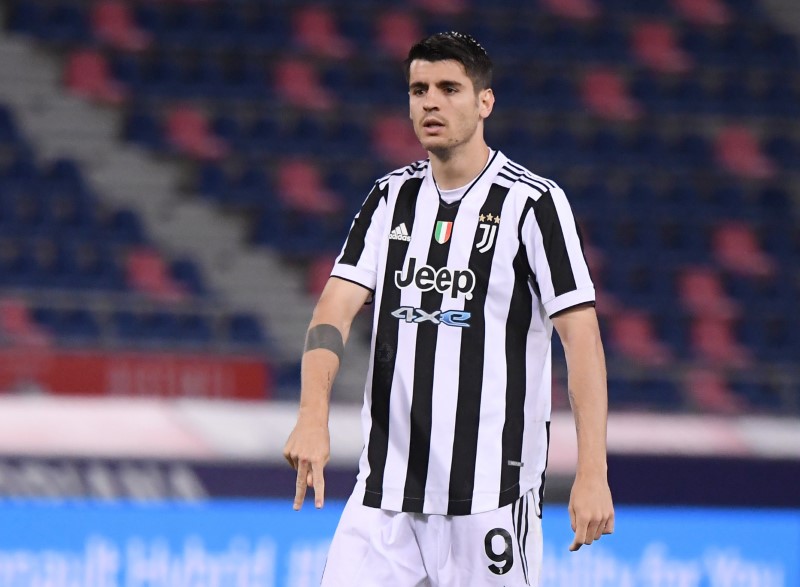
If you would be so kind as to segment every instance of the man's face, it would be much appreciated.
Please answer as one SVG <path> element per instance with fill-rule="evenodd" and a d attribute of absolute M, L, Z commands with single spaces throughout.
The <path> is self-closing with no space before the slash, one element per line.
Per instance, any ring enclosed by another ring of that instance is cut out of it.
<path fill-rule="evenodd" d="M 425 149 L 440 156 L 474 138 L 480 124 L 491 112 L 494 99 L 491 89 L 484 89 L 476 94 L 474 85 L 459 62 L 451 60 L 435 61 L 414 60 L 410 65 L 409 74 L 409 92 L 410 114 L 416 135 Z"/>

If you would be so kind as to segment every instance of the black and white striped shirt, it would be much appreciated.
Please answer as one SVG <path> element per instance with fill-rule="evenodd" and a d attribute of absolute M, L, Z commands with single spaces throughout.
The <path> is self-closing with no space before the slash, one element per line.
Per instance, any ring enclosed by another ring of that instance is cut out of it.
<path fill-rule="evenodd" d="M 575 222 L 564 192 L 552 181 L 535 175 L 495 151 L 488 165 L 459 201 L 449 204 L 441 200 L 428 161 L 421 161 L 379 179 L 354 221 L 331 275 L 374 289 L 375 314 L 362 420 L 365 442 L 356 489 L 365 505 L 395 511 L 461 515 L 491 510 L 509 504 L 531 489 L 542 492 L 549 439 L 552 316 L 570 307 L 594 301 L 594 291 Z"/>

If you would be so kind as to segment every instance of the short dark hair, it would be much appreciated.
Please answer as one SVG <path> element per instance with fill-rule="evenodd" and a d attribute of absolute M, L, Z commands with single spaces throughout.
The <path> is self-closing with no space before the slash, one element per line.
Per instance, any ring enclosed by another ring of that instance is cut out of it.
<path fill-rule="evenodd" d="M 413 60 L 421 60 L 433 62 L 447 60 L 455 60 L 463 66 L 467 75 L 473 83 L 476 91 L 482 90 L 490 87 L 492 79 L 492 63 L 485 49 L 471 35 L 452 31 L 434 34 L 420 41 L 411 47 L 407 58 L 404 63 L 404 69 L 407 82 L 410 77 L 410 67 Z"/>

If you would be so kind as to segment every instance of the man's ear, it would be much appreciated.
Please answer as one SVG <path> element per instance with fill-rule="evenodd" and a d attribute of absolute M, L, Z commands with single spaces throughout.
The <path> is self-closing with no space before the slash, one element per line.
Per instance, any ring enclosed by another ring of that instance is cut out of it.
<path fill-rule="evenodd" d="M 495 99 L 493 91 L 490 87 L 480 91 L 478 96 L 479 104 L 479 115 L 484 119 L 489 117 L 493 109 Z"/>

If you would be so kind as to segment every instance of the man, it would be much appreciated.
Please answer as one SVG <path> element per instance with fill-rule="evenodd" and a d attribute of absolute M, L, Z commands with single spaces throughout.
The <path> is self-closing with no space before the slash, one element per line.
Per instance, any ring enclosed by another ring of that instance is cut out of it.
<path fill-rule="evenodd" d="M 302 363 L 302 390 L 298 419 L 283 453 L 298 473 L 294 509 L 300 509 L 307 487 L 314 487 L 316 507 L 324 505 L 324 469 L 329 457 L 328 411 L 330 390 L 354 316 L 362 305 L 374 298 L 375 310 L 370 363 L 362 419 L 365 444 L 356 487 L 345 508 L 331 546 L 322 583 L 326 586 L 396 586 L 537 585 L 542 557 L 541 510 L 549 435 L 552 328 L 558 331 L 566 353 L 569 375 L 569 394 L 575 418 L 579 456 L 569 507 L 575 537 L 571 551 L 613 532 L 614 512 L 606 474 L 607 400 L 603 351 L 594 306 L 594 290 L 582 251 L 576 225 L 563 191 L 554 182 L 537 176 L 486 146 L 483 121 L 492 113 L 491 62 L 485 50 L 469 35 L 451 32 L 433 35 L 412 47 L 405 63 L 413 128 L 430 157 L 379 179 L 359 212 L 312 317 Z"/>

